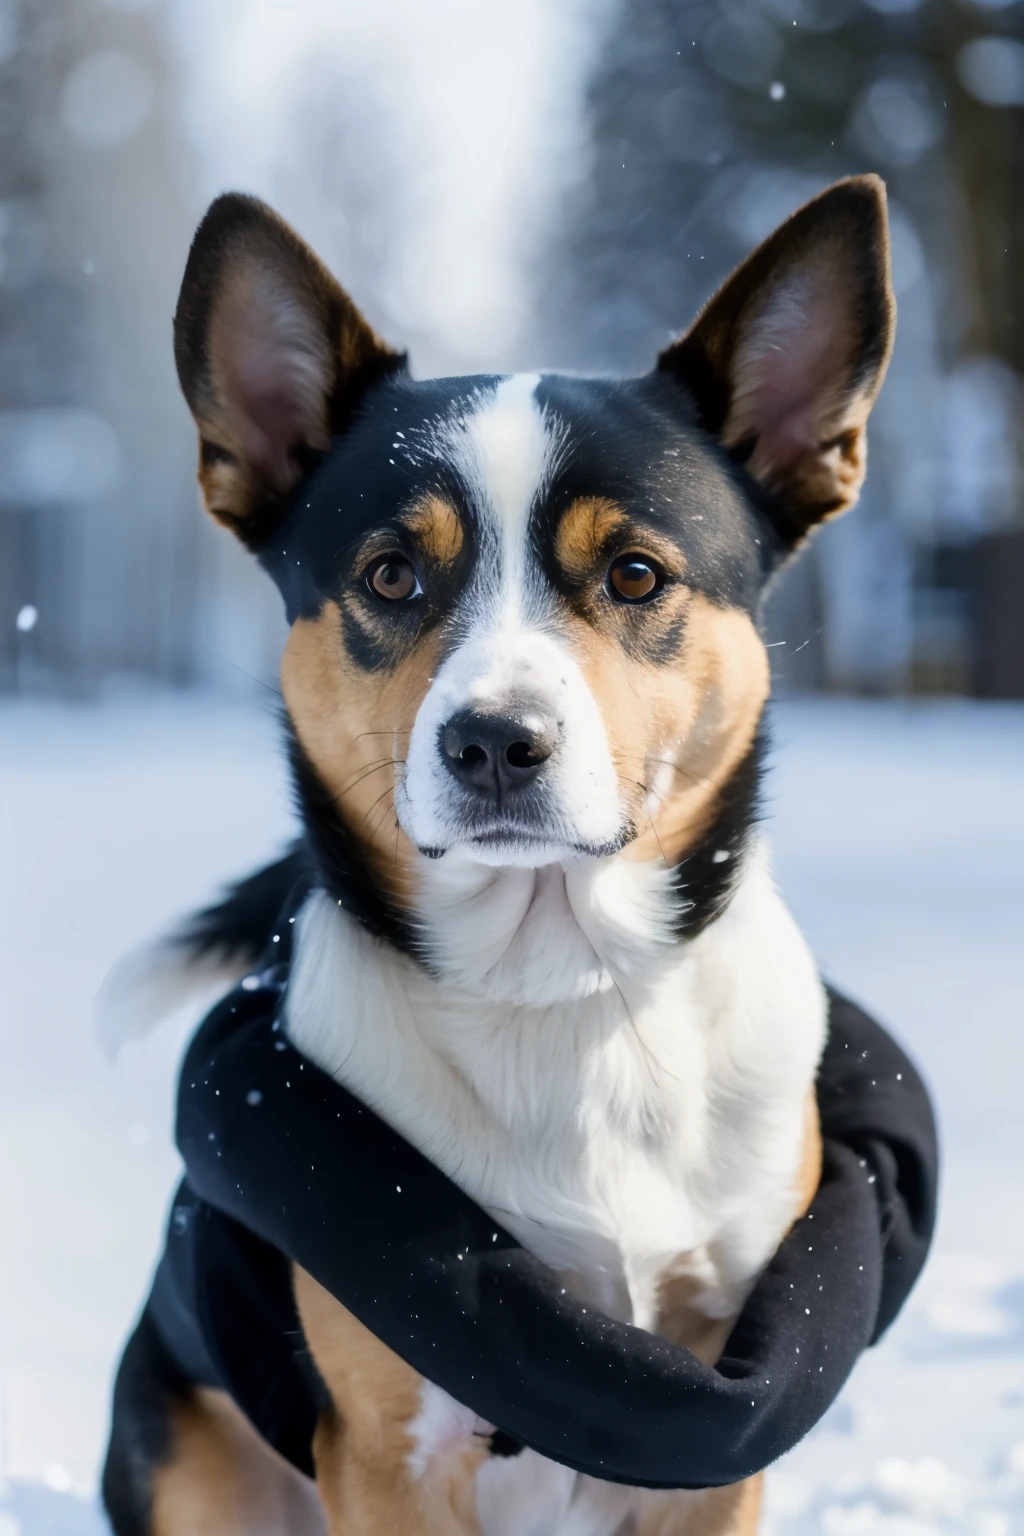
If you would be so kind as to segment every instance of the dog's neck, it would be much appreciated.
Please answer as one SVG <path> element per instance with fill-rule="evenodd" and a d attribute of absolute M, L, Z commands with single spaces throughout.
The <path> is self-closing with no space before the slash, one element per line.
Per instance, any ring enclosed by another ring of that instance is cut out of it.
<path fill-rule="evenodd" d="M 454 852 L 439 862 L 425 862 L 415 915 L 421 948 L 441 988 L 484 1001 L 534 1009 L 573 1003 L 618 989 L 639 992 L 676 945 L 675 920 L 680 903 L 668 868 L 621 858 L 589 859 L 539 868 L 489 868 Z"/>
<path fill-rule="evenodd" d="M 626 1034 L 639 1046 L 648 1078 L 650 1049 L 637 1036 L 637 1021 L 649 1012 L 666 980 L 683 960 L 690 942 L 677 937 L 672 922 L 680 901 L 670 869 L 621 859 L 583 859 L 565 866 L 495 869 L 449 855 L 442 863 L 423 862 L 423 880 L 411 922 L 420 958 L 369 934 L 328 891 L 314 891 L 299 917 L 287 1008 L 289 1031 L 297 1045 L 338 1076 L 346 1063 L 366 1077 L 356 1089 L 378 1106 L 390 1092 L 378 1075 L 403 1070 L 413 1085 L 431 1081 L 427 1058 L 456 1075 L 457 1093 L 518 1135 L 515 1091 L 504 1113 L 505 1091 L 488 1087 L 494 1063 L 506 1056 L 507 1085 L 535 1071 L 536 1063 L 568 1049 L 575 1066 L 561 1077 L 559 1114 L 576 1112 L 566 1101 L 584 1059 L 617 1034 Z M 401 1054 L 374 1059 L 374 1047 L 388 1032 L 401 1042 Z M 523 1093 L 520 1107 L 531 1123 L 539 1103 L 536 1093 Z"/>
<path fill-rule="evenodd" d="M 394 1122 L 394 1105 L 401 1104 L 402 1130 L 443 1167 L 450 1164 L 449 1136 L 514 1144 L 554 1129 L 560 1138 L 595 1093 L 586 1063 L 607 1049 L 621 1054 L 620 1071 L 636 1082 L 626 1096 L 641 1115 L 661 1047 L 644 1038 L 646 1022 L 691 943 L 673 933 L 673 917 L 679 901 L 670 869 L 623 860 L 621 856 L 534 869 L 495 869 L 452 857 L 426 866 L 413 921 L 421 960 L 370 934 L 326 891 L 313 892 L 299 918 L 287 1006 L 288 1031 L 298 1046 Z M 438 1118 L 431 1100 L 435 1086 L 455 1112 Z"/>

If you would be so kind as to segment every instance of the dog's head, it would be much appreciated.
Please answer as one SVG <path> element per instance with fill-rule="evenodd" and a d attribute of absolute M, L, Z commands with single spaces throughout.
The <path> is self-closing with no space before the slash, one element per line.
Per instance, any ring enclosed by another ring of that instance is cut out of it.
<path fill-rule="evenodd" d="M 770 577 L 815 525 L 853 504 L 864 474 L 866 419 L 885 372 L 893 331 L 884 191 L 873 177 L 839 183 L 800 210 L 744 263 L 646 377 L 615 382 L 553 375 L 415 380 L 299 238 L 261 203 L 232 194 L 213 204 L 192 245 L 174 329 L 179 376 L 201 432 L 201 485 L 208 510 L 250 546 L 281 588 L 292 626 L 281 673 L 307 809 L 398 907 L 424 858 L 534 867 L 612 856 L 677 865 L 694 851 L 750 757 L 768 687 L 767 656 L 756 626 L 759 603 Z"/>

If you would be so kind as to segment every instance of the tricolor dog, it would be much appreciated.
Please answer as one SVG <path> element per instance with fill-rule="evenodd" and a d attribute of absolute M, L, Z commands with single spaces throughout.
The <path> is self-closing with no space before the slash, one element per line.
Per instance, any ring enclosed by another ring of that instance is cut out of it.
<path fill-rule="evenodd" d="M 179 378 L 199 429 L 201 490 L 208 511 L 242 540 L 280 588 L 291 624 L 280 673 L 300 809 L 317 877 L 297 920 L 283 1023 L 296 1047 L 366 1103 L 561 1276 L 587 1304 L 716 1359 L 753 1283 L 817 1188 L 820 1155 L 813 1085 L 826 1025 L 823 988 L 809 952 L 775 889 L 757 819 L 769 667 L 757 617 L 768 584 L 816 525 L 854 503 L 865 472 L 865 423 L 886 371 L 894 324 L 883 186 L 867 176 L 839 183 L 800 210 L 746 261 L 645 377 L 616 380 L 542 374 L 414 380 L 300 238 L 260 202 L 231 194 L 213 204 L 192 245 L 174 329 Z M 130 1531 L 165 1536 L 328 1529 L 337 1536 L 712 1536 L 755 1530 L 759 1480 L 701 1493 L 636 1491 L 579 1475 L 528 1450 L 497 1455 L 487 1426 L 391 1352 L 299 1268 L 293 1280 L 306 1343 L 329 1399 L 316 1436 L 316 1488 L 268 1452 L 226 1397 L 185 1385 L 173 1399 Z"/>

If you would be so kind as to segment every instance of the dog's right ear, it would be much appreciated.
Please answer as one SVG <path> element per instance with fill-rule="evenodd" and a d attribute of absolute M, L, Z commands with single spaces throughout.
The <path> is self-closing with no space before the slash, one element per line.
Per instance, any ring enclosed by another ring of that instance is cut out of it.
<path fill-rule="evenodd" d="M 270 533 L 287 493 L 348 422 L 366 390 L 379 379 L 405 366 L 405 357 L 383 343 L 313 252 L 284 221 L 258 199 L 230 193 L 214 201 L 193 238 L 174 321 L 175 356 L 180 384 L 201 435 L 199 479 L 207 510 L 253 548 Z"/>
<path fill-rule="evenodd" d="M 866 422 L 885 375 L 894 337 L 895 303 L 891 289 L 885 188 L 875 175 L 852 177 L 828 188 L 797 211 L 743 263 L 709 301 L 688 332 L 659 356 L 658 368 L 686 386 L 696 402 L 701 423 L 774 496 L 779 532 L 795 548 L 816 525 L 855 504 L 866 469 Z"/>

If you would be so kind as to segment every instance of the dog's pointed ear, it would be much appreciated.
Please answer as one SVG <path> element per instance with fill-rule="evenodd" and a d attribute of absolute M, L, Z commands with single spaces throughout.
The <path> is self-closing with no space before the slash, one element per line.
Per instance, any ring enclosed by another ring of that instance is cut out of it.
<path fill-rule="evenodd" d="M 229 193 L 214 201 L 194 236 L 174 321 L 175 358 L 181 387 L 198 426 L 200 438 L 200 483 L 207 510 L 254 548 L 268 535 L 287 493 L 351 417 L 365 391 L 380 378 L 403 367 L 405 359 L 382 342 L 322 263 L 289 226 L 258 199 Z"/>
<path fill-rule="evenodd" d="M 884 185 L 876 176 L 860 176 L 835 184 L 798 210 L 738 268 L 708 303 L 688 332 L 659 356 L 658 369 L 676 376 L 695 396 L 702 425 L 745 462 L 748 471 L 778 498 L 784 535 L 795 544 L 818 522 L 847 510 L 856 500 L 865 474 L 867 417 L 885 375 L 895 329 L 895 304 L 890 283 L 889 244 Z"/>

